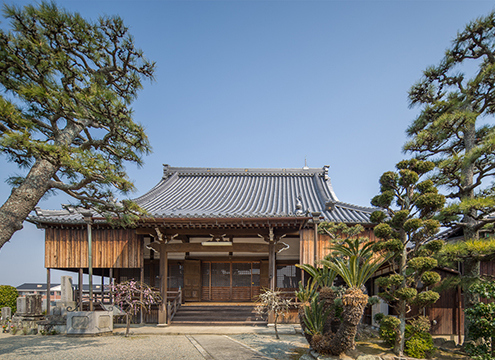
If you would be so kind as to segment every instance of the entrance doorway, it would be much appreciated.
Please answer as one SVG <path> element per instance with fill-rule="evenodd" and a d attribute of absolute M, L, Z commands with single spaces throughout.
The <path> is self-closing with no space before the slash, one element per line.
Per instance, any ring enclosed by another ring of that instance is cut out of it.
<path fill-rule="evenodd" d="M 224 262 L 226 261 L 202 261 L 202 301 L 216 301 L 220 302 L 231 301 L 251 301 L 257 298 L 260 292 L 260 262 L 236 261 Z"/>

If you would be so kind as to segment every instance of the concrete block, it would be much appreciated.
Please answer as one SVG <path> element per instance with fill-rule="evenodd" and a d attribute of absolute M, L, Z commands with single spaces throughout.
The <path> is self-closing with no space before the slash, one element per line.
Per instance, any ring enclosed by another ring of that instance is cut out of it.
<path fill-rule="evenodd" d="M 77 311 L 75 312 L 67 312 L 67 335 L 92 335 L 110 332 L 113 332 L 113 316 L 112 311 Z"/>

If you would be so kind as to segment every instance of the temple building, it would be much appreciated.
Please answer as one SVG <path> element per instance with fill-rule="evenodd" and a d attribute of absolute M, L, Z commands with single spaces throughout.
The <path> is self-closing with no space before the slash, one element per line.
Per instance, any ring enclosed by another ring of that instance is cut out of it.
<path fill-rule="evenodd" d="M 370 215 L 376 209 L 348 204 L 339 200 L 332 187 L 328 172 L 329 167 L 292 169 L 210 168 L 186 168 L 164 165 L 163 176 L 156 186 L 134 201 L 148 213 L 134 228 L 113 228 L 102 215 L 95 213 L 85 216 L 82 210 L 71 208 L 56 211 L 38 209 L 29 220 L 45 230 L 45 268 L 77 272 L 81 275 L 88 272 L 88 229 L 91 228 L 92 242 L 91 255 L 94 274 L 109 277 L 119 282 L 129 279 L 141 280 L 160 289 L 162 296 L 167 299 L 167 289 L 171 291 L 181 288 L 184 302 L 234 302 L 252 301 L 260 292 L 261 288 L 278 288 L 295 291 L 301 278 L 300 270 L 295 265 L 301 263 L 313 264 L 328 253 L 326 236 L 318 235 L 315 227 L 321 220 L 364 225 L 364 235 L 374 239 Z M 162 308 L 157 322 L 166 322 L 166 310 Z"/>

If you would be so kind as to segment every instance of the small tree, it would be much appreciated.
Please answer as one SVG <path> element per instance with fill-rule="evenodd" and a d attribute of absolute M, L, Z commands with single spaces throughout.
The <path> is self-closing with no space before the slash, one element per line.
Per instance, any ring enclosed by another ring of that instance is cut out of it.
<path fill-rule="evenodd" d="M 132 280 L 131 280 L 113 286 L 113 290 L 115 294 L 115 302 L 126 314 L 126 332 L 125 336 L 127 337 L 129 333 L 130 323 L 130 315 L 136 315 L 139 310 L 150 312 L 152 304 L 157 304 L 162 300 L 159 294 L 146 284 Z"/>
<path fill-rule="evenodd" d="M 11 308 L 11 312 L 13 315 L 16 311 L 16 306 L 17 302 L 16 302 L 19 295 L 17 290 L 16 288 L 9 285 L 0 285 L 0 308 L 5 307 L 9 307 Z"/>
<path fill-rule="evenodd" d="M 431 171 L 434 167 L 433 163 L 412 159 L 402 161 L 397 164 L 398 173 L 390 171 L 383 174 L 380 179 L 381 194 L 372 198 L 372 204 L 381 207 L 385 211 L 376 211 L 371 216 L 371 221 L 379 223 L 374 230 L 375 235 L 384 240 L 376 243 L 373 249 L 394 252 L 398 255 L 394 260 L 393 273 L 386 277 L 379 278 L 376 283 L 385 290 L 378 295 L 396 310 L 400 323 L 394 348 L 396 354 L 402 356 L 404 350 L 406 326 L 406 314 L 410 311 L 412 304 L 417 305 L 421 308 L 438 300 L 439 294 L 427 288 L 440 281 L 440 275 L 432 270 L 438 265 L 437 259 L 431 257 L 441 249 L 443 242 L 437 240 L 427 242 L 438 230 L 441 224 L 432 218 L 443 206 L 445 202 L 444 197 L 438 193 L 431 180 L 420 181 L 421 177 Z"/>
<path fill-rule="evenodd" d="M 256 308 L 256 312 L 261 316 L 269 316 L 272 312 L 274 316 L 274 325 L 276 337 L 279 340 L 279 336 L 277 326 L 279 316 L 284 316 L 288 314 L 291 303 L 291 299 L 287 299 L 282 297 L 280 291 L 276 291 L 269 289 L 264 289 L 259 296 Z"/>

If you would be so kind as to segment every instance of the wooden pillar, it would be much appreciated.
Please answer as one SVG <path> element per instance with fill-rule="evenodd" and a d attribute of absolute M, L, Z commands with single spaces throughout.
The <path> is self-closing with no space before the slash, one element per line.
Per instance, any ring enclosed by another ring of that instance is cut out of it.
<path fill-rule="evenodd" d="M 140 281 L 142 285 L 144 282 L 144 267 L 143 262 L 140 271 Z M 143 317 L 144 310 L 145 309 L 141 308 L 140 313 L 140 323 L 143 324 L 144 320 L 144 315 Z M 143 289 L 141 285 L 140 301 L 142 305 L 143 302 Z"/>
<path fill-rule="evenodd" d="M 271 241 L 269 244 L 269 281 L 270 288 L 271 290 L 275 290 L 276 286 L 276 257 L 275 246 L 275 242 Z"/>
<path fill-rule="evenodd" d="M 312 212 L 314 228 L 314 265 L 316 268 L 320 259 L 318 255 L 319 251 L 318 242 L 318 225 L 320 222 L 320 217 L 321 213 L 319 212 Z"/>
<path fill-rule="evenodd" d="M 79 300 L 78 298 L 79 304 L 79 310 L 82 311 L 83 311 L 83 305 L 82 301 L 83 295 L 83 269 L 81 268 L 79 269 L 78 284 L 78 294 Z"/>
<path fill-rule="evenodd" d="M 117 283 L 121 283 L 121 276 L 120 269 L 117 268 L 116 271 L 117 275 L 116 273 L 116 281 Z"/>
<path fill-rule="evenodd" d="M 155 287 L 155 263 L 153 259 L 150 259 L 150 267 L 149 271 L 150 275 L 150 287 Z"/>
<path fill-rule="evenodd" d="M 47 277 L 46 302 L 46 307 L 47 315 L 50 315 L 51 296 L 50 291 L 51 285 L 50 272 L 50 268 L 47 268 Z"/>
<path fill-rule="evenodd" d="M 104 269 L 102 269 L 101 282 L 101 302 L 104 303 Z"/>
<path fill-rule="evenodd" d="M 145 241 L 144 237 L 140 237 L 141 243 L 140 262 L 141 260 L 140 275 L 140 280 L 141 284 L 144 284 L 144 253 Z M 144 308 L 141 308 L 140 313 L 140 323 L 143 324 L 144 320 Z M 141 285 L 141 290 L 140 297 L 141 305 L 143 302 L 143 292 L 142 294 L 143 289 Z"/>
<path fill-rule="evenodd" d="M 158 326 L 167 326 L 167 295 L 168 285 L 167 281 L 168 273 L 168 255 L 166 251 L 166 246 L 163 242 L 161 245 L 160 258 L 160 291 L 162 299 L 162 303 L 160 304 L 158 318 Z"/>
<path fill-rule="evenodd" d="M 110 303 L 113 304 L 113 286 L 114 282 L 113 275 L 113 268 L 110 268 L 109 271 L 109 295 Z"/>
<path fill-rule="evenodd" d="M 462 299 L 461 288 L 462 287 L 458 286 L 457 291 L 457 306 L 458 314 L 457 318 L 458 318 L 457 324 L 458 344 L 462 344 L 461 331 L 461 323 L 462 305 Z"/>

